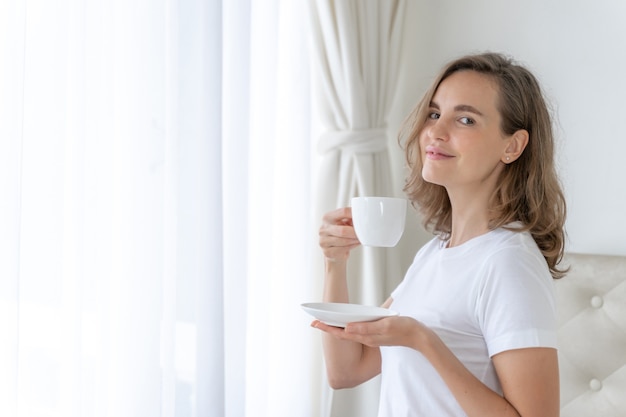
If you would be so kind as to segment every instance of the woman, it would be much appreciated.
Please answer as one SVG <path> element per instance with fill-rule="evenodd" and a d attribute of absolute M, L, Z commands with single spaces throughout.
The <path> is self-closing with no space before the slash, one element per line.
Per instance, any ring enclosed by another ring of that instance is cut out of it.
<path fill-rule="evenodd" d="M 369 323 L 349 323 L 344 330 L 315 321 L 311 325 L 324 331 L 323 343 L 329 382 L 333 388 L 353 387 L 382 372 L 379 416 L 480 416 L 559 416 L 559 378 L 556 345 L 555 303 L 551 279 L 563 277 L 565 271 L 558 266 L 563 254 L 564 240 L 565 202 L 554 167 L 554 143 L 549 112 L 536 79 L 529 71 L 500 54 L 489 53 L 463 57 L 447 65 L 406 121 L 403 134 L 409 171 L 405 189 L 409 199 L 422 213 L 425 226 L 437 235 L 419 250 L 403 281 L 384 304 L 401 315 Z M 324 302 L 349 302 L 346 279 L 346 264 L 351 250 L 359 244 L 351 224 L 350 208 L 344 208 L 325 214 L 319 240 L 325 256 Z"/>

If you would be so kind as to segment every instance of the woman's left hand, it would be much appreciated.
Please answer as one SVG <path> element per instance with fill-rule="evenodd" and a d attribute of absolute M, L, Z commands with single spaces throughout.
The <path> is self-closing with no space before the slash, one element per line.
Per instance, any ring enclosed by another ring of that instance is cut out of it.
<path fill-rule="evenodd" d="M 312 326 L 328 333 L 338 338 L 358 342 L 371 347 L 390 346 L 401 346 L 410 347 L 419 350 L 420 347 L 433 332 L 421 323 L 411 317 L 401 316 L 390 317 L 371 322 L 362 322 L 348 323 L 345 328 L 329 326 L 319 321 L 313 321 Z"/>

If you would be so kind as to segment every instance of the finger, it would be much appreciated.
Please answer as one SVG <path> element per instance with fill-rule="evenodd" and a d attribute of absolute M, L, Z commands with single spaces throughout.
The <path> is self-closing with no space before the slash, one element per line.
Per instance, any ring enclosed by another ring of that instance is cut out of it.
<path fill-rule="evenodd" d="M 379 336 L 387 334 L 392 329 L 393 317 L 389 318 L 384 318 L 372 321 L 364 322 L 358 322 L 348 323 L 345 329 L 347 333 L 356 335 L 367 336 Z"/>
<path fill-rule="evenodd" d="M 352 224 L 352 215 L 350 207 L 344 207 L 331 211 L 327 213 L 323 216 L 323 222 L 327 224 Z"/>
<path fill-rule="evenodd" d="M 324 229 L 320 230 L 319 245 L 323 248 L 341 248 L 349 250 L 359 245 L 360 243 L 358 239 L 351 228 L 334 228 L 334 230 Z M 350 229 L 352 230 L 340 230 L 342 229 Z"/>
<path fill-rule="evenodd" d="M 322 248 L 327 249 L 331 249 L 335 248 L 340 249 L 347 249 L 349 250 L 359 245 L 361 243 L 356 239 L 352 239 L 340 238 L 328 236 L 325 236 L 320 238 L 319 244 Z"/>
<path fill-rule="evenodd" d="M 352 341 L 354 342 L 373 347 L 377 347 L 381 345 L 376 335 L 371 335 L 354 333 L 350 333 L 344 328 L 330 326 L 317 320 L 310 324 L 313 327 L 323 331 L 332 336 L 342 340 Z M 349 323 L 347 327 L 351 325 Z"/>
<path fill-rule="evenodd" d="M 313 327 L 340 338 L 343 338 L 344 334 L 344 328 L 328 325 L 318 320 L 314 320 L 311 324 L 311 327 Z"/>
<path fill-rule="evenodd" d="M 364 335 L 377 334 L 372 331 L 372 322 L 356 322 L 354 323 L 349 323 L 346 325 L 345 332 L 350 334 L 359 335 Z"/>
<path fill-rule="evenodd" d="M 355 326 L 352 326 L 352 331 L 347 329 L 351 326 L 347 325 L 343 330 L 343 331 L 338 337 L 344 340 L 348 340 L 372 347 L 376 347 L 380 346 L 379 336 L 375 334 L 370 334 L 366 331 L 362 332 L 354 331 Z M 360 327 L 359 325 L 355 327 Z"/>
<path fill-rule="evenodd" d="M 342 225 L 333 225 L 325 224 L 320 227 L 319 234 L 321 237 L 324 236 L 334 237 L 348 239 L 357 239 L 357 237 L 354 229 L 352 226 Z"/>

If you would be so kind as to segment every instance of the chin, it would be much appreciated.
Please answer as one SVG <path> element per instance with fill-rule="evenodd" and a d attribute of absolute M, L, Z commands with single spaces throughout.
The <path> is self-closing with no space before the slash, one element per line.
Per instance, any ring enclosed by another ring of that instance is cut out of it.
<path fill-rule="evenodd" d="M 442 179 L 435 175 L 434 176 L 432 172 L 426 172 L 422 171 L 422 178 L 425 182 L 430 183 L 436 185 L 444 186 L 444 181 L 443 183 Z"/>

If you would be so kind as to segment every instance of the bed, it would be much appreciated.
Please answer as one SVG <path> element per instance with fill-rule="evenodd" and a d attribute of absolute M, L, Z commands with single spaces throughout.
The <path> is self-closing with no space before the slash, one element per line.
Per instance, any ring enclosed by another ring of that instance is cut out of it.
<path fill-rule="evenodd" d="M 561 376 L 561 417 L 615 417 L 626 416 L 626 256 L 591 255 L 568 253 L 564 261 L 572 267 L 569 273 L 565 278 L 556 281 L 556 288 L 558 311 L 559 363 Z"/>

